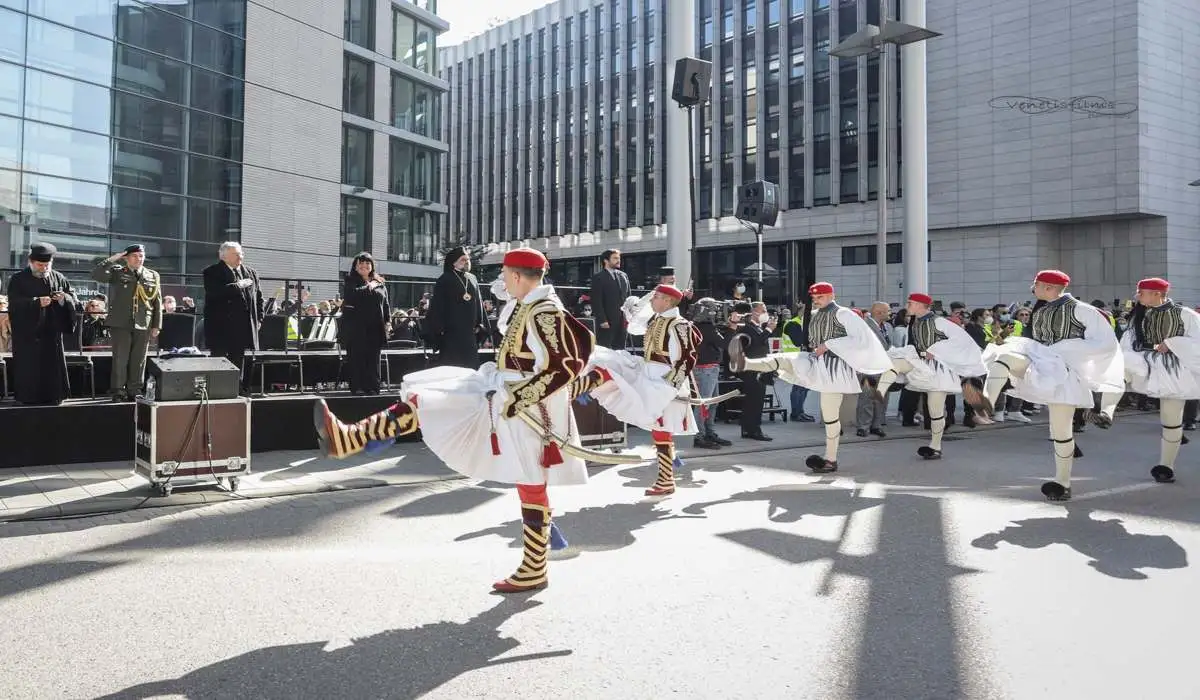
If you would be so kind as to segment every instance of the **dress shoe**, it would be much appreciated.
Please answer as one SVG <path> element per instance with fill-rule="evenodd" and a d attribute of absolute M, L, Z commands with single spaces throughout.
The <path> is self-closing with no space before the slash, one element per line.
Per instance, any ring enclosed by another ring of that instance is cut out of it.
<path fill-rule="evenodd" d="M 760 432 L 754 433 L 748 433 L 742 432 L 742 439 L 747 439 L 759 441 L 771 441 L 774 439 Z"/>
<path fill-rule="evenodd" d="M 693 443 L 693 447 L 701 449 L 718 449 L 721 447 L 716 443 L 711 441 L 704 437 L 696 437 Z"/>
<path fill-rule="evenodd" d="M 710 433 L 705 436 L 708 441 L 722 447 L 727 446 L 731 446 L 732 442 L 727 440 L 720 437 L 714 433 Z"/>

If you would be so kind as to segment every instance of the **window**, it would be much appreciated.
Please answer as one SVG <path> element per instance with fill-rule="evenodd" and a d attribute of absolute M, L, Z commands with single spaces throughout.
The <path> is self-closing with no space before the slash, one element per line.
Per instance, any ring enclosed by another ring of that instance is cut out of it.
<path fill-rule="evenodd" d="M 397 8 L 393 8 L 393 37 L 392 58 L 405 64 L 432 75 L 437 75 L 437 61 L 436 30 L 419 22 Z"/>
<path fill-rule="evenodd" d="M 358 58 L 346 53 L 344 71 L 344 99 L 343 110 L 348 113 L 368 119 L 373 118 L 373 63 Z"/>
<path fill-rule="evenodd" d="M 340 254 L 344 257 L 352 257 L 363 251 L 371 251 L 371 227 L 372 219 L 371 212 L 372 204 L 371 200 L 353 197 L 343 196 L 342 204 Z"/>
<path fill-rule="evenodd" d="M 846 246 L 842 247 L 842 266 L 848 266 L 875 265 L 877 261 L 877 245 Z M 897 264 L 902 262 L 902 243 L 889 243 L 886 247 L 887 264 Z"/>
<path fill-rule="evenodd" d="M 407 142 L 402 139 L 392 138 L 390 144 L 390 180 L 389 191 L 394 194 L 430 201 L 440 201 L 440 153 Z"/>
<path fill-rule="evenodd" d="M 366 49 L 374 50 L 374 37 L 375 33 L 374 16 L 375 0 L 345 0 L 345 39 Z"/>
<path fill-rule="evenodd" d="M 372 132 L 344 124 L 342 183 L 367 188 L 372 188 Z"/>
<path fill-rule="evenodd" d="M 109 90 L 92 84 L 73 80 L 30 69 L 26 73 L 24 96 L 25 118 L 108 135 L 111 127 Z M 4 110 L 0 104 L 0 112 Z"/>
<path fill-rule="evenodd" d="M 389 224 L 386 259 L 396 261 L 407 262 L 411 260 L 412 254 L 413 234 L 411 226 L 412 212 L 410 208 L 397 205 L 389 205 Z"/>

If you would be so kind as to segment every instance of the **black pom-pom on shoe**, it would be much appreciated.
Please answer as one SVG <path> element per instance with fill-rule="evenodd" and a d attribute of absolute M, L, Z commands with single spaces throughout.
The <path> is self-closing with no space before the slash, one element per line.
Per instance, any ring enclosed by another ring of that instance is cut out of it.
<path fill-rule="evenodd" d="M 1151 475 L 1157 483 L 1174 483 L 1175 479 L 1175 475 L 1173 469 L 1164 465 L 1157 465 L 1151 469 Z"/>
<path fill-rule="evenodd" d="M 831 473 L 837 471 L 837 462 L 828 460 L 818 455 L 813 455 L 807 456 L 805 464 L 813 473 Z"/>
<path fill-rule="evenodd" d="M 1071 500 L 1071 489 L 1053 481 L 1043 483 L 1041 487 L 1041 492 L 1048 500 L 1058 502 Z"/>

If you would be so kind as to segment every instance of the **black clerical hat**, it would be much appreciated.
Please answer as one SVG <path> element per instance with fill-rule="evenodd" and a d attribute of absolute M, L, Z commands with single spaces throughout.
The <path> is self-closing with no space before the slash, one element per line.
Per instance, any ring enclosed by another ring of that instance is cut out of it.
<path fill-rule="evenodd" d="M 671 266 L 665 266 L 660 268 L 659 273 L 659 277 L 672 276 L 676 274 L 675 268 Z"/>
<path fill-rule="evenodd" d="M 30 250 L 30 257 L 33 261 L 40 262 L 51 262 L 57 251 L 54 245 L 46 243 L 32 243 Z"/>
<path fill-rule="evenodd" d="M 124 251 L 125 254 L 140 253 L 144 253 L 145 251 L 144 246 L 140 244 L 135 244 L 127 247 Z"/>

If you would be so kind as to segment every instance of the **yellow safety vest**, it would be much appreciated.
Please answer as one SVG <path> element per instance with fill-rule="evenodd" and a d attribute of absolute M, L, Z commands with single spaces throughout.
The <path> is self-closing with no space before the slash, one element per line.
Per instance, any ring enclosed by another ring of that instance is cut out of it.
<path fill-rule="evenodd" d="M 803 327 L 803 321 L 797 318 L 790 318 L 784 325 L 781 332 L 781 349 L 784 351 L 796 351 L 800 349 L 793 343 L 788 334 L 787 331 L 789 325 L 794 324 Z"/>

